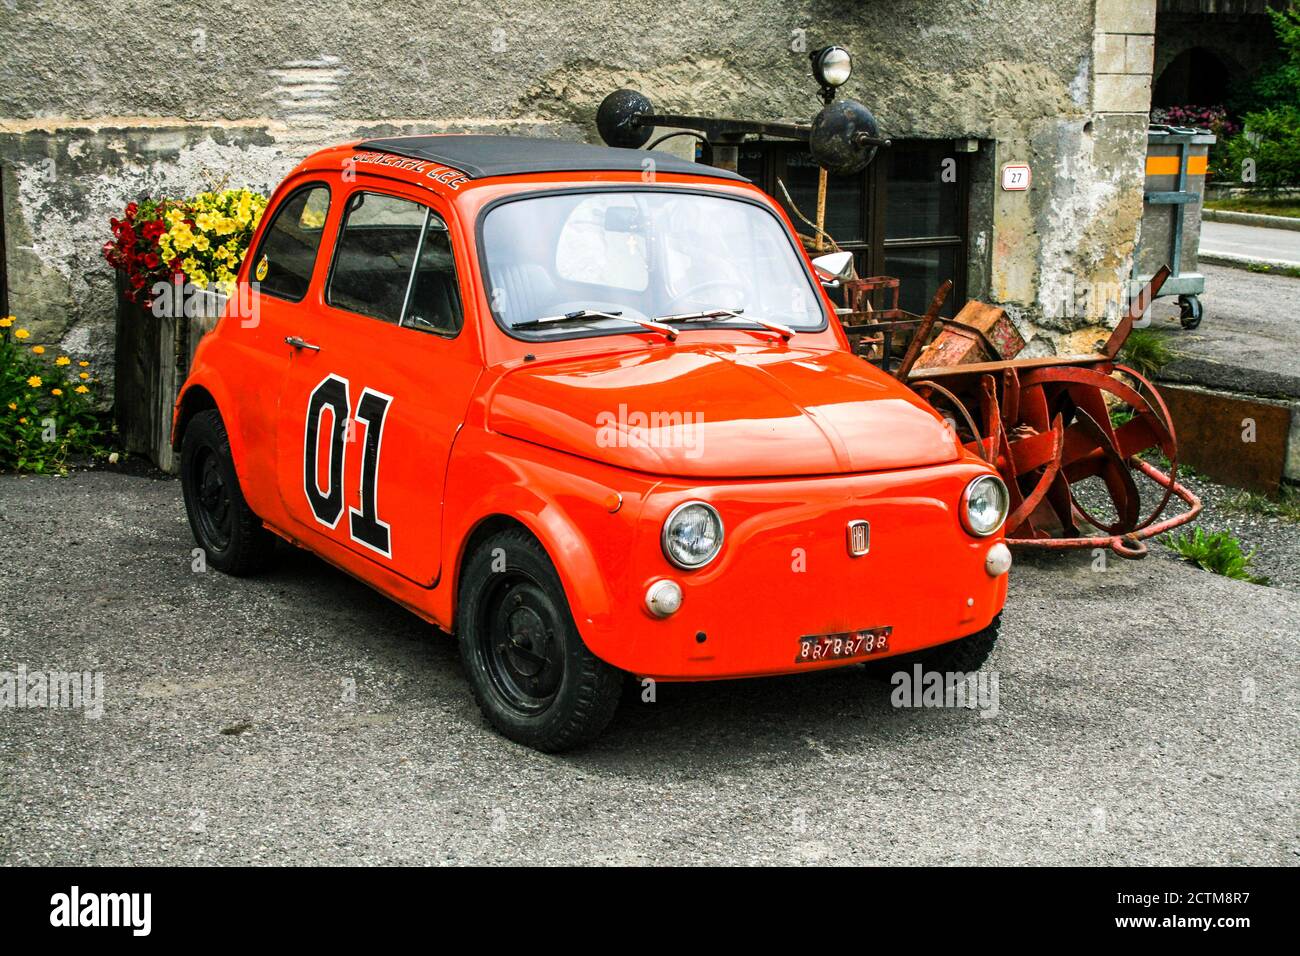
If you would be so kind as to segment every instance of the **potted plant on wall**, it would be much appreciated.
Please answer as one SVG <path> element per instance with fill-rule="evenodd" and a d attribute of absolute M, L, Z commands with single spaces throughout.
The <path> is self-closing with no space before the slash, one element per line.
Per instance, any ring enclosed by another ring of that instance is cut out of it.
<path fill-rule="evenodd" d="M 122 444 L 128 451 L 144 453 L 165 471 L 173 468 L 170 433 L 172 407 L 200 338 L 215 324 L 235 286 L 234 278 L 266 206 L 266 197 L 245 189 L 225 189 L 182 199 L 145 199 L 127 204 L 122 217 L 109 220 L 114 238 L 104 244 L 103 255 L 117 272 L 115 415 Z"/>

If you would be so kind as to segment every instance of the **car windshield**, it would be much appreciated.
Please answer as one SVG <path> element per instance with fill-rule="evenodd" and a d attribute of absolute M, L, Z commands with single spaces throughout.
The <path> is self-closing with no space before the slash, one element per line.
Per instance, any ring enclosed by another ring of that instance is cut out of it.
<path fill-rule="evenodd" d="M 636 332 L 635 320 L 666 321 L 695 314 L 694 320 L 681 328 L 743 328 L 760 320 L 799 330 L 823 329 L 825 317 L 806 270 L 783 224 L 771 213 L 753 202 L 677 191 L 643 190 L 561 193 L 506 202 L 488 211 L 482 229 L 489 298 L 496 321 L 519 338 L 544 339 Z M 701 321 L 697 313 L 718 310 L 742 314 L 719 314 L 714 321 Z"/>

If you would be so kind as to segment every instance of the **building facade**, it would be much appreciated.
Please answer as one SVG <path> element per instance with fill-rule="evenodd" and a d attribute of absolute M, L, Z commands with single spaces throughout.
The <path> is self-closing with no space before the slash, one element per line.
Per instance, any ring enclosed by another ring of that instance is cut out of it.
<path fill-rule="evenodd" d="M 139 195 L 184 195 L 223 184 L 269 191 L 300 158 L 320 146 L 361 137 L 443 131 L 506 132 L 597 141 L 593 116 L 602 97 L 621 86 L 641 89 L 664 111 L 808 122 L 820 106 L 806 51 L 833 41 L 853 51 L 856 69 L 843 93 L 868 105 L 894 143 L 861 176 L 833 183 L 827 219 L 833 236 L 857 253 L 861 271 L 903 277 L 904 307 L 926 302 L 940 281 L 952 277 L 960 295 L 1003 305 L 1037 354 L 1074 351 L 1099 337 L 1129 276 L 1142 208 L 1143 165 L 1154 50 L 1155 0 L 758 0 L 738 6 L 702 0 L 580 1 L 565 4 L 392 0 L 371 4 L 229 0 L 218 13 L 189 11 L 175 3 L 50 4 L 33 0 L 9 0 L 0 7 L 0 150 L 6 307 L 46 339 L 106 359 L 112 352 L 114 283 L 100 252 L 111 217 Z M 787 143 L 755 141 L 742 150 L 740 169 L 773 191 L 779 178 L 804 211 L 816 173 L 801 150 Z M 1000 176 L 1006 164 L 1028 164 L 1032 176 L 1028 190 L 1003 190 Z M 672 148 L 690 151 L 691 140 L 679 137 Z"/>

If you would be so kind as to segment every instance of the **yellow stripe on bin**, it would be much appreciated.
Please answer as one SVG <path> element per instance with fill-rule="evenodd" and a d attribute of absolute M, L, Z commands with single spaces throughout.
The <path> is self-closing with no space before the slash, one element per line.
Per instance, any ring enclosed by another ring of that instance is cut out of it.
<path fill-rule="evenodd" d="M 1147 156 L 1145 172 L 1147 176 L 1164 175 L 1177 175 L 1179 171 L 1179 156 Z M 1206 175 L 1208 168 L 1208 156 L 1188 156 L 1187 174 L 1192 176 Z"/>

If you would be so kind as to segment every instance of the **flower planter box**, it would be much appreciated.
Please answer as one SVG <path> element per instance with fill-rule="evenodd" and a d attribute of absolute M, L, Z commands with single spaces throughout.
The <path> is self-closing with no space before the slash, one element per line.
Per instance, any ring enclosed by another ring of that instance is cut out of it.
<path fill-rule="evenodd" d="M 212 293 L 200 293 L 188 310 L 175 310 L 178 314 L 161 314 L 133 302 L 125 296 L 124 274 L 118 271 L 117 278 L 114 415 L 121 443 L 127 452 L 144 455 L 163 471 L 176 473 L 180 457 L 173 453 L 171 445 L 172 412 L 179 390 L 187 375 L 196 349 L 203 335 L 214 327 L 224 305 L 225 297 Z"/>

